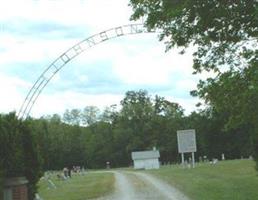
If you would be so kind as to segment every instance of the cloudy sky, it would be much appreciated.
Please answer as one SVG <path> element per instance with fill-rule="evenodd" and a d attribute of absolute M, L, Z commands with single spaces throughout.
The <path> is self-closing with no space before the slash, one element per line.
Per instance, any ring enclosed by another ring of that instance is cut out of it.
<path fill-rule="evenodd" d="M 171 101 L 178 102 L 185 110 L 187 114 L 196 109 L 195 105 L 199 100 L 190 96 L 189 91 L 195 89 L 199 77 L 192 74 L 192 64 L 191 49 L 184 55 L 179 54 L 176 48 L 165 54 L 165 45 L 157 40 L 157 33 L 147 33 L 116 38 L 97 45 L 86 51 L 68 63 L 51 81 L 43 91 L 32 110 L 31 115 L 37 117 L 48 114 L 58 113 L 62 114 L 65 109 L 78 108 L 93 105 L 103 108 L 112 104 L 119 104 L 126 91 L 144 89 L 152 95 L 160 95 Z M 60 55 L 76 43 L 92 35 L 110 28 L 131 23 L 129 19 L 132 10 L 128 6 L 128 0 L 87 0 L 75 1 L 55 0 L 20 1 L 5 1 L 1 3 L 0 12 L 0 89 L 1 93 L 0 104 L 0 113 L 6 113 L 14 110 L 18 111 L 29 90 L 43 70 L 47 67 Z"/>

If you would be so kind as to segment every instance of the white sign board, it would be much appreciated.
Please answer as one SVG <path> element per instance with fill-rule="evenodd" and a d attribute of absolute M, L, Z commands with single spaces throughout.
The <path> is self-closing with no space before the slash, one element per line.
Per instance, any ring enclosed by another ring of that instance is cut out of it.
<path fill-rule="evenodd" d="M 189 129 L 191 130 L 178 130 L 177 132 L 178 150 L 179 153 L 183 153 L 196 152 L 196 141 L 195 130 L 193 129 Z"/>

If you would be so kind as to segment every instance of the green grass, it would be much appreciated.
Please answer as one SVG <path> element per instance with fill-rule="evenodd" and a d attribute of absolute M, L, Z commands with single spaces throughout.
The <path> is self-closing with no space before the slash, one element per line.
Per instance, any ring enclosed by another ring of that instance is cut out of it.
<path fill-rule="evenodd" d="M 101 197 L 113 192 L 114 188 L 114 177 L 112 173 L 88 173 L 83 176 L 74 176 L 70 179 L 65 181 L 58 180 L 55 175 L 50 179 L 54 182 L 57 187 L 56 189 L 48 189 L 48 185 L 46 180 L 41 180 L 39 183 L 39 195 L 45 200 L 83 200 Z"/>
<path fill-rule="evenodd" d="M 254 200 L 258 199 L 258 174 L 255 170 L 255 162 L 248 160 L 235 160 L 231 161 L 226 161 L 220 162 L 215 165 L 205 164 L 199 165 L 193 169 L 183 169 L 179 166 L 167 166 L 157 170 L 147 170 L 146 173 L 150 173 L 156 176 L 174 186 L 180 190 L 193 200 Z M 96 198 L 108 195 L 114 191 L 114 177 L 112 173 L 102 173 L 100 171 L 97 173 L 88 173 L 83 176 L 73 176 L 69 181 L 63 181 L 57 180 L 55 175 L 50 179 L 56 184 L 57 189 L 48 189 L 47 181 L 41 180 L 39 184 L 39 195 L 45 200 L 83 200 Z M 134 181 L 135 176 L 131 178 L 137 188 L 142 186 L 145 183 Z"/>
<path fill-rule="evenodd" d="M 148 172 L 164 180 L 170 184 L 174 186 L 183 192 L 189 197 L 193 200 L 253 200 L 258 199 L 258 177 L 254 167 L 255 167 L 255 162 L 248 160 L 236 160 L 232 161 L 226 161 L 220 162 L 215 165 L 205 164 L 200 165 L 193 169 L 183 169 L 178 166 L 170 167 L 172 166 L 163 167 L 159 170 L 152 170 Z"/>

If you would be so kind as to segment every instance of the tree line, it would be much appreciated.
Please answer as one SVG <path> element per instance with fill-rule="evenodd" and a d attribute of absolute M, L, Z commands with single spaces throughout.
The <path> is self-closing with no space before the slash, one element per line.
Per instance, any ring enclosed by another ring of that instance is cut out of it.
<path fill-rule="evenodd" d="M 247 125 L 242 125 L 235 129 L 228 130 L 224 129 L 226 118 L 225 113 L 220 113 L 216 112 L 210 108 L 200 112 L 193 112 L 188 116 L 184 115 L 184 110 L 179 104 L 165 100 L 165 98 L 158 96 L 153 97 L 143 90 L 137 91 L 128 91 L 120 104 L 120 109 L 118 110 L 116 105 L 109 106 L 102 112 L 96 107 L 92 106 L 88 106 L 83 109 L 76 109 L 66 110 L 63 116 L 56 114 L 38 119 L 30 119 L 30 125 L 37 140 L 39 150 L 43 160 L 43 166 L 44 170 L 56 170 L 61 169 L 65 166 L 79 165 L 88 168 L 102 168 L 106 166 L 106 161 L 110 162 L 112 167 L 130 166 L 132 164 L 131 155 L 131 151 L 150 150 L 155 146 L 160 152 L 161 156 L 160 161 L 164 163 L 180 162 L 180 156 L 177 149 L 177 130 L 188 129 L 196 129 L 198 150 L 195 156 L 206 156 L 210 159 L 215 158 L 220 158 L 223 152 L 228 159 L 247 157 L 253 154 L 252 145 L 252 129 Z"/>

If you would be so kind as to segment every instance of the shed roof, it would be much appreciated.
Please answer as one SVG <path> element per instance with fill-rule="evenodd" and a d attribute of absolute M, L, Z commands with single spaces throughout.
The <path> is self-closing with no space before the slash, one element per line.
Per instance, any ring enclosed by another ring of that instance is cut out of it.
<path fill-rule="evenodd" d="M 135 160 L 145 159 L 158 158 L 160 157 L 160 154 L 158 150 L 153 150 L 155 151 L 144 151 L 132 152 L 132 159 Z"/>

